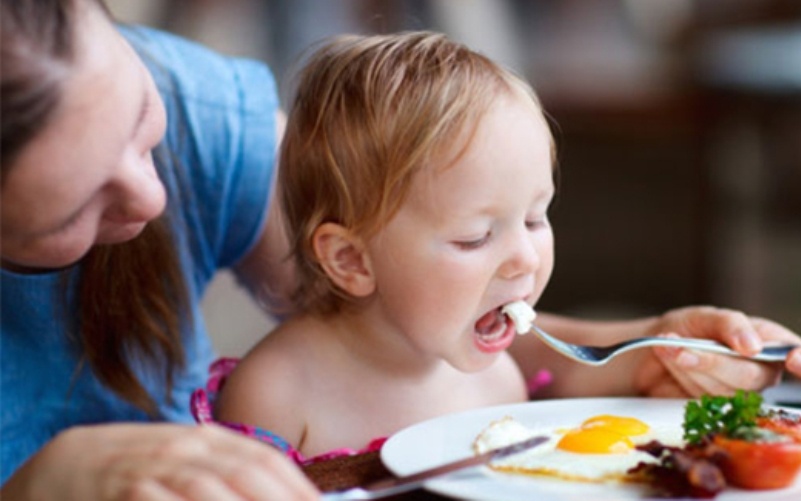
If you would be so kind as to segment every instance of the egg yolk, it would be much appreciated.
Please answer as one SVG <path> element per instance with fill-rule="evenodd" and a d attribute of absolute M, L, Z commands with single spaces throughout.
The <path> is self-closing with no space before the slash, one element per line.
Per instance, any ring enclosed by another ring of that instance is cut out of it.
<path fill-rule="evenodd" d="M 588 419 L 578 428 L 568 431 L 557 444 L 557 448 L 566 451 L 580 453 L 592 453 L 601 454 L 624 453 L 633 449 L 634 445 L 630 437 L 644 434 L 648 432 L 649 428 L 646 424 L 634 418 L 630 418 L 606 415 L 601 415 Z"/>
<path fill-rule="evenodd" d="M 579 428 L 567 432 L 560 440 L 557 445 L 557 448 L 562 450 L 580 453 L 597 453 L 601 454 L 618 453 L 623 453 L 633 449 L 633 444 L 629 437 L 601 428 L 593 428 L 583 429 Z"/>
<path fill-rule="evenodd" d="M 635 436 L 642 435 L 648 432 L 650 428 L 644 423 L 636 418 L 615 416 L 611 415 L 600 415 L 587 419 L 582 423 L 581 428 L 600 427 L 627 436 Z"/>

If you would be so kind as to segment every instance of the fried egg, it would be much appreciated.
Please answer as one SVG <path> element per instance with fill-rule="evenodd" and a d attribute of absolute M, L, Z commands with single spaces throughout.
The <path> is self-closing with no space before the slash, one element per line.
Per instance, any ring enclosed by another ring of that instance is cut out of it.
<path fill-rule="evenodd" d="M 537 447 L 509 457 L 493 461 L 490 467 L 494 470 L 503 472 L 550 476 L 565 480 L 588 482 L 618 482 L 627 480 L 627 471 L 641 462 L 656 462 L 655 458 L 644 452 L 636 450 L 636 446 L 655 439 L 667 445 L 681 445 L 681 429 L 654 428 L 635 418 L 610 415 L 599 415 L 587 419 L 576 426 L 560 429 L 525 426 L 510 416 L 491 422 L 475 439 L 473 449 L 477 454 L 539 435 L 549 436 L 549 440 Z"/>

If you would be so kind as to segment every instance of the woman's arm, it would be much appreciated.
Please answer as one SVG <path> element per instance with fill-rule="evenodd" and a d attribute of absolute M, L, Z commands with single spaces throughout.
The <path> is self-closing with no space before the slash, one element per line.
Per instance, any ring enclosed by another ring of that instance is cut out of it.
<path fill-rule="evenodd" d="M 289 244 L 284 228 L 283 215 L 275 186 L 277 179 L 277 169 L 273 187 L 265 209 L 267 213 L 264 226 L 256 243 L 250 251 L 233 269 L 237 278 L 249 291 L 260 305 L 268 312 L 285 316 L 291 313 L 288 298 L 294 288 L 295 282 L 294 268 L 289 256 Z M 276 115 L 276 144 L 280 144 L 286 125 L 286 116 L 279 110 Z"/>
<path fill-rule="evenodd" d="M 135 499 L 214 499 L 219 501 L 249 499 L 256 500 L 317 499 L 318 495 L 309 480 L 280 452 L 259 442 L 216 426 L 186 426 L 171 424 L 111 424 L 73 428 L 61 433 L 19 469 L 0 490 L 0 498 L 12 500 L 69 501 Z"/>

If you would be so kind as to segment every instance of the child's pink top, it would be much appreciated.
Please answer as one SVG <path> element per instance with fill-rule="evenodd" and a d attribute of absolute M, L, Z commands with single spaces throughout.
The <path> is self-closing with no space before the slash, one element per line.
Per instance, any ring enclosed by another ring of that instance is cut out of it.
<path fill-rule="evenodd" d="M 274 433 L 252 425 L 220 421 L 216 421 L 213 416 L 213 405 L 219 391 L 239 361 L 235 358 L 220 358 L 209 366 L 209 377 L 205 389 L 196 389 L 191 396 L 191 411 L 197 422 L 203 424 L 214 423 L 244 434 L 276 447 L 300 465 L 305 465 L 338 457 L 358 454 L 380 450 L 382 446 L 388 437 L 384 437 L 373 439 L 362 449 L 339 448 L 310 458 L 305 457 L 283 438 Z M 552 377 L 550 372 L 544 370 L 539 372 L 527 382 L 529 395 L 533 395 L 539 389 L 551 383 Z"/>

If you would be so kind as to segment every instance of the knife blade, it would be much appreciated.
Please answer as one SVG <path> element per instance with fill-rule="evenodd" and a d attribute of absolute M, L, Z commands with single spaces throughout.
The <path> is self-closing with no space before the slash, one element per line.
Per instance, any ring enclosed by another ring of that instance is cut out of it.
<path fill-rule="evenodd" d="M 433 478 L 445 475 L 460 470 L 486 464 L 491 461 L 513 455 L 537 446 L 547 441 L 550 437 L 544 436 L 536 436 L 526 440 L 488 451 L 484 453 L 455 461 L 431 468 L 406 476 L 379 480 L 360 487 L 353 488 L 342 491 L 325 493 L 321 499 L 327 501 L 368 500 L 381 498 L 402 493 L 421 487 L 423 483 Z"/>

